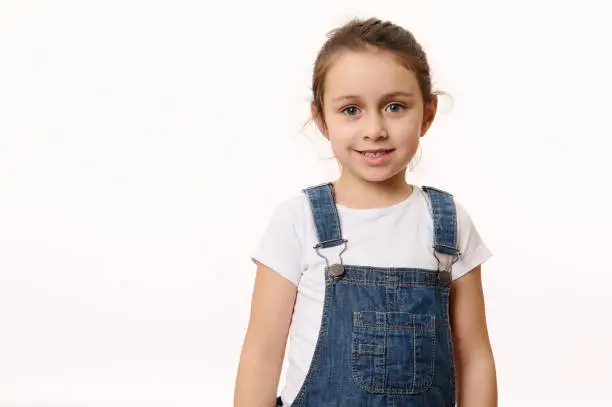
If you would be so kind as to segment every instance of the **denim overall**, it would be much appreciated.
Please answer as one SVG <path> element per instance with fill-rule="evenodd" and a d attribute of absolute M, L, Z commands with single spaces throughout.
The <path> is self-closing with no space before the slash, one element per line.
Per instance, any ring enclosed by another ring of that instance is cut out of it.
<path fill-rule="evenodd" d="M 459 256 L 457 245 L 456 209 L 452 195 L 430 187 L 424 187 L 432 215 L 434 230 L 433 252 L 439 266 L 437 270 L 409 268 L 384 268 L 365 265 L 343 265 L 340 252 L 339 262 L 333 264 L 323 255 L 326 248 L 344 245 L 342 253 L 351 242 L 342 237 L 332 184 L 328 183 L 304 189 L 311 206 L 319 242 L 314 248 L 325 261 L 325 295 L 321 326 L 310 369 L 291 407 L 455 407 L 455 372 L 449 319 L 450 269 Z M 283 406 L 279 396 L 276 405 Z"/>

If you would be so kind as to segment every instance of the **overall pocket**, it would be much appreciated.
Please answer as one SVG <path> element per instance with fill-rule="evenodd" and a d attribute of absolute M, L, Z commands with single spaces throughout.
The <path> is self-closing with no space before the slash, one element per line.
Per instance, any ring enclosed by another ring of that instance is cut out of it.
<path fill-rule="evenodd" d="M 365 391 L 380 394 L 415 394 L 427 391 L 433 384 L 436 346 L 436 322 L 435 315 L 398 312 L 359 311 L 353 313 L 352 344 L 352 358 L 351 362 L 353 379 Z"/>

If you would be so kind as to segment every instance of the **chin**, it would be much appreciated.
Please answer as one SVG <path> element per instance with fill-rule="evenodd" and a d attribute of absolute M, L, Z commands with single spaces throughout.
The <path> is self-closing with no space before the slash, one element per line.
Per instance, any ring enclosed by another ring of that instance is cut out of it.
<path fill-rule="evenodd" d="M 384 182 L 389 180 L 396 176 L 397 174 L 392 172 L 386 171 L 382 171 L 378 173 L 372 172 L 366 173 L 362 173 L 357 176 L 363 180 L 369 182 Z"/>

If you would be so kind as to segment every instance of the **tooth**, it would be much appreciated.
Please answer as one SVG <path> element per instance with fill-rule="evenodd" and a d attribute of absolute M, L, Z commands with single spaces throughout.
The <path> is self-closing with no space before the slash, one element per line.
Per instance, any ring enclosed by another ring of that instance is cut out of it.
<path fill-rule="evenodd" d="M 378 152 L 374 153 L 370 152 L 366 152 L 363 154 L 369 157 L 377 157 L 381 156 L 385 154 L 384 150 L 383 152 Z"/>

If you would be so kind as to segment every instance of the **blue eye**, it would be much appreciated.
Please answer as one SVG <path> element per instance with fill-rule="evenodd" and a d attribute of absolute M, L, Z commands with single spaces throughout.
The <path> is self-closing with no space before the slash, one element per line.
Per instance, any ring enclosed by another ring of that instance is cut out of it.
<path fill-rule="evenodd" d="M 350 106 L 340 111 L 344 114 L 349 116 L 353 116 L 357 114 L 359 109 L 355 106 Z"/>
<path fill-rule="evenodd" d="M 392 110 L 391 111 L 392 113 L 396 113 L 400 111 L 405 108 L 404 106 L 398 103 L 392 103 L 387 106 L 388 107 L 395 106 L 399 108 L 400 109 Z"/>

